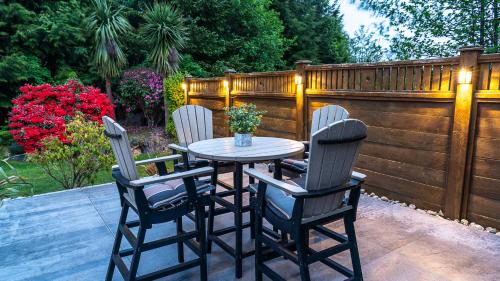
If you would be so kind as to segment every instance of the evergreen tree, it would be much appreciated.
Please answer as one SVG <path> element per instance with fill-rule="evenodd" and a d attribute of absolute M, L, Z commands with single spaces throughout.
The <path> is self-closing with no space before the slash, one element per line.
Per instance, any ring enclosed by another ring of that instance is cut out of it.
<path fill-rule="evenodd" d="M 196 62 L 206 71 L 214 75 L 221 75 L 227 68 L 233 68 L 240 72 L 257 71 L 268 71 L 283 68 L 285 64 L 282 58 L 289 42 L 283 36 L 283 26 L 276 12 L 270 8 L 270 0 L 265 0 L 174 0 L 174 6 L 179 9 L 186 18 L 188 24 L 187 28 L 189 38 L 183 53 L 188 55 L 189 62 Z M 191 68 L 197 68 L 191 64 Z"/>
<path fill-rule="evenodd" d="M 398 59 L 406 59 L 441 56 L 448 56 L 455 55 L 458 48 L 463 46 L 478 45 L 486 46 L 487 52 L 499 52 L 499 36 L 500 32 L 499 25 L 500 19 L 498 13 L 500 0 L 410 0 L 406 1 L 392 0 L 361 0 L 360 7 L 374 12 L 378 15 L 389 19 L 390 27 L 395 31 L 396 35 L 388 38 L 391 42 L 390 51 Z M 354 3 L 359 1 L 350 0 Z"/>
<path fill-rule="evenodd" d="M 384 52 L 383 48 L 379 45 L 377 41 L 375 32 L 369 30 L 363 25 L 355 32 L 354 37 L 350 38 L 349 48 L 351 57 L 350 61 L 355 63 L 368 62 L 376 62 L 381 61 L 384 56 Z"/>
<path fill-rule="evenodd" d="M 291 40 L 292 44 L 285 54 L 285 59 L 288 65 L 293 65 L 294 62 L 301 59 L 309 59 L 316 63 L 340 63 L 349 61 L 348 44 L 348 38 L 343 29 L 342 16 L 340 13 L 337 1 L 319 0 L 273 0 L 272 7 L 279 12 L 280 18 L 283 22 L 285 27 L 284 33 L 286 38 Z"/>

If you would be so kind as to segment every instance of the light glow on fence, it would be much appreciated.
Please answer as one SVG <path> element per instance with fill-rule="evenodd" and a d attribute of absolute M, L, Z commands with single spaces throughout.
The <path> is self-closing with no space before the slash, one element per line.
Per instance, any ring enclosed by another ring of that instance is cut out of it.
<path fill-rule="evenodd" d="M 468 70 L 464 68 L 460 70 L 458 78 L 458 83 L 461 84 L 472 84 L 472 71 Z"/>
<path fill-rule="evenodd" d="M 228 89 L 229 87 L 229 82 L 227 80 L 223 80 L 223 85 L 225 89 Z"/>
<path fill-rule="evenodd" d="M 182 83 L 181 88 L 182 86 L 183 91 L 186 91 L 187 89 L 187 84 L 186 83 Z"/>
<path fill-rule="evenodd" d="M 295 76 L 295 84 L 297 85 L 301 85 L 302 83 L 302 76 L 301 76 L 297 74 Z"/>

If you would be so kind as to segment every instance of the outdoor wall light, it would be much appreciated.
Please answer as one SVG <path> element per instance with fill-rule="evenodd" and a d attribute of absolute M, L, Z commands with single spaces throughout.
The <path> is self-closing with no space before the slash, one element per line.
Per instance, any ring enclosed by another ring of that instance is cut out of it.
<path fill-rule="evenodd" d="M 187 89 L 187 84 L 186 83 L 182 83 L 181 88 L 182 86 L 183 91 L 186 91 Z"/>
<path fill-rule="evenodd" d="M 295 76 L 295 84 L 298 85 L 302 84 L 302 76 L 301 76 L 297 74 Z"/>
<path fill-rule="evenodd" d="M 229 82 L 227 80 L 223 80 L 223 85 L 225 89 L 228 89 L 229 87 Z"/>
<path fill-rule="evenodd" d="M 468 70 L 464 68 L 460 70 L 458 78 L 458 83 L 461 84 L 472 84 L 472 71 Z"/>

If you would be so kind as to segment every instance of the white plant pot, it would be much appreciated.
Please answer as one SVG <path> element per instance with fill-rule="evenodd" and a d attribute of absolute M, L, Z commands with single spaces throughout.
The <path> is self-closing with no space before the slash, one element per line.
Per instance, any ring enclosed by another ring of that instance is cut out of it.
<path fill-rule="evenodd" d="M 235 133 L 234 136 L 235 146 L 241 147 L 245 147 L 253 145 L 252 144 L 252 134 L 243 134 Z"/>

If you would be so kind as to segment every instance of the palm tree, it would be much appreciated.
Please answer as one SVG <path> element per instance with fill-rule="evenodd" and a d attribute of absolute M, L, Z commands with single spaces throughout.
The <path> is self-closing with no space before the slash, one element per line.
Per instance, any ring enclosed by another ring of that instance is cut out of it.
<path fill-rule="evenodd" d="M 186 40 L 186 34 L 185 21 L 179 12 L 168 4 L 156 2 L 153 6 L 147 6 L 143 17 L 146 23 L 142 26 L 142 33 L 146 40 L 152 48 L 150 51 L 148 59 L 157 72 L 165 76 L 176 72 L 178 67 L 178 62 L 180 58 L 178 50 L 183 47 Z"/>
<path fill-rule="evenodd" d="M 142 33 L 146 40 L 152 48 L 149 54 L 148 59 L 155 70 L 165 77 L 176 72 L 178 68 L 178 62 L 180 58 L 178 50 L 183 47 L 186 40 L 186 31 L 184 19 L 178 11 L 166 3 L 160 3 L 156 2 L 153 6 L 146 6 L 145 14 L 143 16 L 145 23 L 142 27 Z M 168 108 L 168 104 L 166 98 L 164 98 L 165 117 L 165 124 L 168 124 L 169 115 Z"/>
<path fill-rule="evenodd" d="M 127 63 L 126 57 L 121 48 L 120 37 L 127 32 L 131 31 L 132 27 L 123 13 L 122 7 L 113 5 L 112 0 L 93 0 L 94 10 L 86 20 L 86 27 L 91 34 L 93 34 L 92 38 L 94 45 L 93 56 L 93 60 L 99 72 L 106 81 L 106 92 L 111 101 L 113 101 L 111 89 L 111 78 L 119 76 L 122 69 Z"/>

